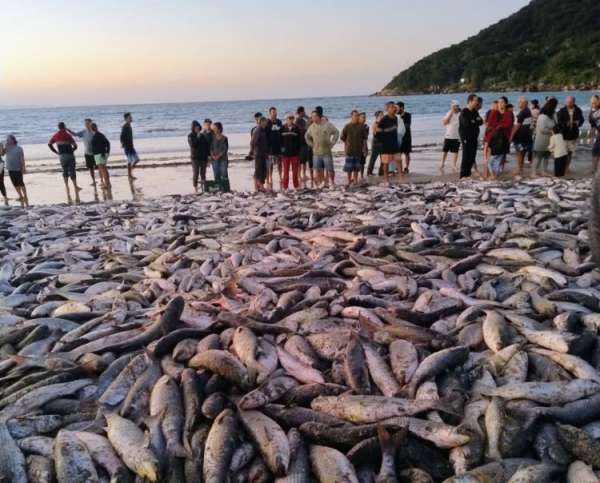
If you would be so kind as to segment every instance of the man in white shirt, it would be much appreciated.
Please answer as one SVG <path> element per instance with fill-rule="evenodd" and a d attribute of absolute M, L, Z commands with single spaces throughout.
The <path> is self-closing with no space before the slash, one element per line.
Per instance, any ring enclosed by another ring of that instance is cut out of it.
<path fill-rule="evenodd" d="M 442 123 L 446 128 L 444 140 L 442 159 L 439 172 L 444 173 L 446 160 L 449 152 L 454 154 L 453 169 L 455 171 L 457 170 L 458 156 L 460 145 L 459 125 L 460 107 L 458 101 L 452 101 L 450 110 L 445 116 L 442 121 Z"/>
<path fill-rule="evenodd" d="M 94 134 L 91 129 L 92 119 L 87 118 L 84 122 L 85 124 L 85 129 L 78 131 L 74 131 L 67 129 L 71 135 L 82 139 L 84 146 L 84 153 L 86 164 L 86 166 L 89 171 L 92 181 L 91 186 L 96 186 L 95 172 L 96 166 L 92 150 L 91 143 Z"/>

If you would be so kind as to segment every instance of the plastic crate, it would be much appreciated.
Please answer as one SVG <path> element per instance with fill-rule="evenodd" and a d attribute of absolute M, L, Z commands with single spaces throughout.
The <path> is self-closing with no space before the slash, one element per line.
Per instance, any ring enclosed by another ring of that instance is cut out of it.
<path fill-rule="evenodd" d="M 203 187 L 203 192 L 212 193 L 219 192 L 223 192 L 225 193 L 230 192 L 230 184 L 228 178 L 223 180 L 215 181 L 205 181 Z"/>

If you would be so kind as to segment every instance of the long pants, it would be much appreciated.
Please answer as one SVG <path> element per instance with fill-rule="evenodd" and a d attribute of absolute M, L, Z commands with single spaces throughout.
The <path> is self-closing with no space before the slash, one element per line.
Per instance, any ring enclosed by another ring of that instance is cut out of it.
<path fill-rule="evenodd" d="M 283 167 L 283 189 L 288 189 L 289 183 L 289 171 L 291 166 L 294 189 L 295 188 L 298 189 L 300 185 L 299 175 L 300 173 L 300 159 L 297 155 L 296 157 L 282 157 Z"/>
<path fill-rule="evenodd" d="M 222 159 L 220 160 L 213 160 L 212 165 L 215 181 L 219 181 L 223 180 L 228 179 L 228 159 Z"/>
<path fill-rule="evenodd" d="M 463 149 L 460 173 L 460 178 L 466 178 L 471 176 L 472 169 L 475 164 L 478 146 L 478 140 L 474 139 L 472 140 L 464 139 L 462 142 Z"/>
<path fill-rule="evenodd" d="M 198 186 L 198 180 L 199 176 L 202 182 L 206 181 L 207 160 L 200 160 L 191 158 L 191 162 L 193 171 L 193 186 L 196 187 Z"/>
<path fill-rule="evenodd" d="M 4 170 L 3 170 L 1 171 L 0 172 L 0 192 L 5 199 L 7 196 L 7 194 L 4 182 Z"/>
<path fill-rule="evenodd" d="M 568 154 L 567 156 L 559 157 L 560 158 L 555 158 L 554 162 L 554 166 L 555 176 L 559 177 L 563 177 L 565 175 L 566 171 L 567 164 L 568 158 Z"/>
<path fill-rule="evenodd" d="M 374 168 L 376 161 L 380 154 L 379 151 L 380 148 L 379 143 L 373 142 L 372 147 L 371 153 L 369 161 L 367 168 L 367 175 L 371 175 L 373 174 Z"/>

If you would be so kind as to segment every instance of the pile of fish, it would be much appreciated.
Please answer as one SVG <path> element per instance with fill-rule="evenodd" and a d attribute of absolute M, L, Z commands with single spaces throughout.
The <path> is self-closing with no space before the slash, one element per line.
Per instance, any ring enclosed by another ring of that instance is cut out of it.
<path fill-rule="evenodd" d="M 538 180 L 507 184 L 377 186 L 275 195 L 221 194 L 90 205 L 11 209 L 0 212 L 0 482 L 321 482 L 600 482 L 600 275 L 590 260 L 588 233 L 590 181 Z"/>

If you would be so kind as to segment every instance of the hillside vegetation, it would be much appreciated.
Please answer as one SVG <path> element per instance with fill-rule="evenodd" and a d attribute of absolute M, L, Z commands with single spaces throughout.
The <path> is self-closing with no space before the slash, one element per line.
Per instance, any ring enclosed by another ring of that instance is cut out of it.
<path fill-rule="evenodd" d="M 531 3 L 514 14 L 487 28 L 471 38 L 427 56 L 396 76 L 379 94 L 433 93 L 474 90 L 527 90 L 593 88 L 600 86 L 600 0 L 532 0 Z"/>

